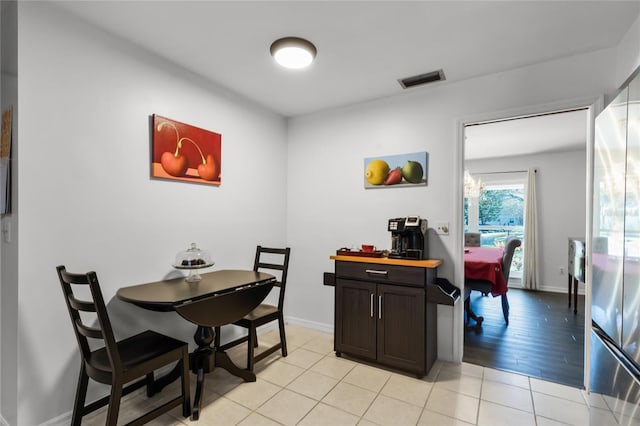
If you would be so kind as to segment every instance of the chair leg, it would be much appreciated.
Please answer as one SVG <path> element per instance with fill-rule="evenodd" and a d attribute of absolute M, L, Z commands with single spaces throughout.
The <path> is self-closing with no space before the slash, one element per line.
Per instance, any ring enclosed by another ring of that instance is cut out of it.
<path fill-rule="evenodd" d="M 72 417 L 71 426 L 80 426 L 83 415 L 85 399 L 87 390 L 89 377 L 86 373 L 84 362 L 82 362 L 81 369 L 79 375 L 77 386 L 76 395 Z"/>
<path fill-rule="evenodd" d="M 507 325 L 509 325 L 509 304 L 507 296 L 507 294 L 503 294 L 501 297 L 502 306 L 503 314 L 506 324 Z"/>
<path fill-rule="evenodd" d="M 146 375 L 146 391 L 147 397 L 152 397 L 155 393 L 154 383 L 155 384 L 154 374 L 155 373 L 151 372 Z"/>
<path fill-rule="evenodd" d="M 181 383 L 182 387 L 183 407 L 183 417 L 187 418 L 190 417 L 191 413 L 190 388 L 189 383 L 189 374 L 190 374 L 188 362 L 184 360 L 188 360 L 188 349 L 184 348 L 183 358 L 180 362 L 181 366 Z"/>
<path fill-rule="evenodd" d="M 214 347 L 219 348 L 221 344 L 221 338 L 220 334 L 221 328 L 219 327 L 214 327 Z"/>
<path fill-rule="evenodd" d="M 257 343 L 256 334 L 256 329 L 254 325 L 251 325 L 248 330 L 248 340 L 247 344 L 248 348 L 247 357 L 247 370 L 253 372 L 254 366 L 254 358 L 255 346 L 253 346 Z"/>
<path fill-rule="evenodd" d="M 467 325 L 469 325 L 469 320 L 472 319 L 476 322 L 475 328 L 477 329 L 481 328 L 484 318 L 481 316 L 477 316 L 473 311 L 470 306 L 470 298 L 467 298 L 464 303 L 465 313 L 466 311 L 467 317 Z"/>
<path fill-rule="evenodd" d="M 117 380 L 112 384 L 107 414 L 106 426 L 116 426 L 118 418 L 120 405 L 123 389 L 123 383 Z"/>
<path fill-rule="evenodd" d="M 279 330 L 281 345 L 282 356 L 285 357 L 287 356 L 287 348 L 286 343 L 285 328 L 284 319 L 282 313 L 281 313 L 278 319 L 279 326 Z"/>

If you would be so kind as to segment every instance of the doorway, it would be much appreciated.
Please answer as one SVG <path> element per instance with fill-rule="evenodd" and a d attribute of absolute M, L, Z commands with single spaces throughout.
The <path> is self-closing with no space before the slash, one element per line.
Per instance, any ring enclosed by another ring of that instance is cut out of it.
<path fill-rule="evenodd" d="M 570 238 L 585 237 L 586 205 L 588 107 L 539 114 L 464 124 L 464 169 L 478 185 L 480 191 L 476 200 L 465 197 L 465 229 L 476 226 L 484 244 L 499 246 L 510 233 L 519 233 L 518 237 L 524 236 L 524 221 L 520 222 L 515 201 L 504 213 L 499 211 L 506 198 L 517 201 L 520 182 L 526 181 L 527 169 L 536 168 L 538 227 L 537 238 L 537 287 L 534 291 L 522 290 L 522 260 L 514 262 L 518 272 L 509 276 L 510 319 L 508 327 L 502 317 L 500 299 L 473 291 L 469 297 L 473 311 L 485 318 L 481 328 L 469 329 L 465 321 L 463 361 L 581 387 L 584 383 L 584 287 L 580 292 L 578 315 L 567 304 L 567 280 L 568 242 Z M 481 208 L 482 196 L 487 205 Z M 477 224 L 472 217 L 477 211 Z"/>

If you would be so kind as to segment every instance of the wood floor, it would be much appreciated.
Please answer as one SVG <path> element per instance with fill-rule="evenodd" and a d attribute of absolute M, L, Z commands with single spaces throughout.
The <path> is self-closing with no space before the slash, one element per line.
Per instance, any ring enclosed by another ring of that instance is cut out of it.
<path fill-rule="evenodd" d="M 569 308 L 566 293 L 535 292 L 516 289 L 509 289 L 508 295 L 511 308 L 509 326 L 506 326 L 502 313 L 500 297 L 482 296 L 477 290 L 471 293 L 471 307 L 475 313 L 484 317 L 481 330 L 467 329 L 465 333 L 464 354 L 464 361 L 482 366 L 519 373 L 546 380 L 576 387 L 583 388 L 584 352 L 584 296 L 578 296 L 578 313 L 574 316 L 573 307 Z"/>

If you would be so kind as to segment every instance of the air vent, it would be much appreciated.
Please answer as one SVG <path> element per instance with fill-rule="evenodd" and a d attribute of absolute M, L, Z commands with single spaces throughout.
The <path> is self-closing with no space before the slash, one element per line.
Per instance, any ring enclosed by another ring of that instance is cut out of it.
<path fill-rule="evenodd" d="M 440 70 L 435 71 L 406 78 L 398 80 L 401 86 L 405 89 L 416 86 L 445 80 L 444 72 L 441 68 Z"/>

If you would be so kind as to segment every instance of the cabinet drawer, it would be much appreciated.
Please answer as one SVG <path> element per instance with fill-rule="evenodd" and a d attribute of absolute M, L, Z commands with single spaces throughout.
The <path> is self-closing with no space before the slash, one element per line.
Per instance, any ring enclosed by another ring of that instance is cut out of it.
<path fill-rule="evenodd" d="M 405 266 L 377 264 L 373 263 L 347 262 L 343 262 L 337 261 L 335 267 L 336 277 L 347 278 L 383 283 L 391 283 L 421 287 L 425 286 L 425 268 Z"/>

